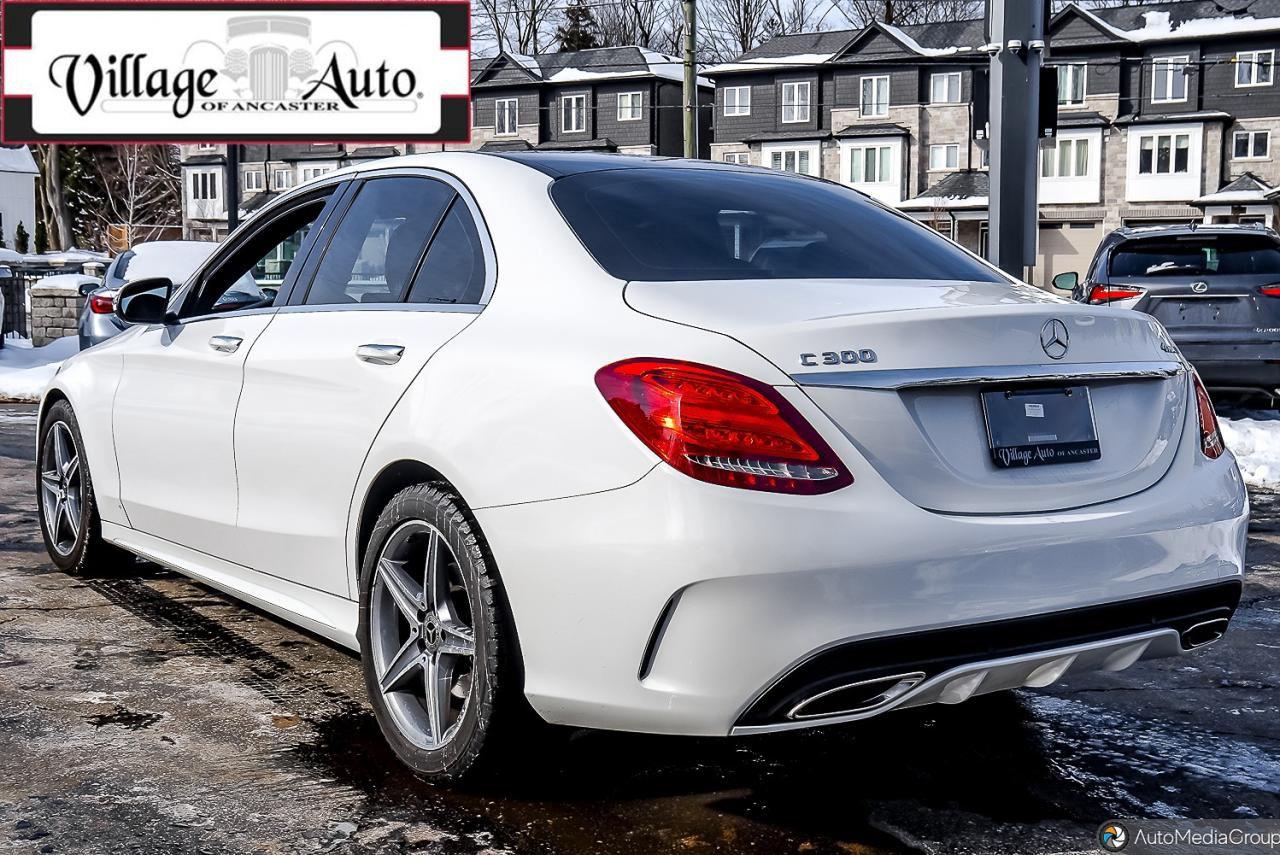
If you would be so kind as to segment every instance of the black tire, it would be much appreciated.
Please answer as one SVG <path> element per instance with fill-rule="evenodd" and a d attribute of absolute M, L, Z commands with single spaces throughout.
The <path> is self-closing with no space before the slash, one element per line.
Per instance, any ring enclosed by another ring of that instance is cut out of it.
<path fill-rule="evenodd" d="M 37 442 L 36 493 L 41 532 L 50 558 L 60 570 L 73 574 L 115 572 L 133 562 L 133 556 L 103 540 L 91 475 L 78 422 L 69 401 L 59 400 L 50 407 L 41 423 Z M 70 531 L 60 519 L 57 533 L 50 530 L 49 513 L 45 505 L 45 490 L 42 484 L 46 452 L 55 432 L 64 428 L 78 461 L 78 476 L 68 492 L 79 497 L 78 523 L 74 539 L 67 536 Z"/>
<path fill-rule="evenodd" d="M 477 525 L 461 499 L 442 485 L 425 483 L 405 488 L 392 497 L 379 515 L 362 562 L 358 635 L 362 656 L 362 668 L 370 701 L 383 734 L 398 758 L 416 774 L 431 781 L 451 783 L 478 778 L 499 767 L 508 734 L 525 733 L 537 718 L 522 696 L 518 646 L 495 565 Z M 375 663 L 373 629 L 374 590 L 378 561 L 395 533 L 421 521 L 436 529 L 452 551 L 457 576 L 464 584 L 474 642 L 468 697 L 452 722 L 457 728 L 442 746 L 431 750 L 411 741 L 383 693 Z"/>

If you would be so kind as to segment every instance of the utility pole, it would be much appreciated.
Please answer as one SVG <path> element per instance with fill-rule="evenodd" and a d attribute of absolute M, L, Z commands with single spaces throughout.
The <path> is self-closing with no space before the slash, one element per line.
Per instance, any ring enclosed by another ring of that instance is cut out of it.
<path fill-rule="evenodd" d="M 1037 199 L 1037 161 L 1040 121 L 1040 75 L 1046 23 L 1045 4 L 1039 0 L 989 0 L 987 7 L 990 61 L 990 202 L 989 257 L 999 268 L 1021 280 L 1035 261 L 1038 222 Z"/>
<path fill-rule="evenodd" d="M 227 146 L 225 183 L 226 189 L 228 233 L 232 232 L 238 227 L 238 212 L 240 201 L 240 184 L 239 180 L 240 166 L 240 146 L 232 144 Z"/>
<path fill-rule="evenodd" d="M 696 81 L 697 71 L 695 62 L 696 42 L 695 34 L 696 24 L 695 0 L 682 0 L 685 31 L 683 45 L 683 153 L 685 158 L 696 158 L 698 154 L 698 97 Z"/>

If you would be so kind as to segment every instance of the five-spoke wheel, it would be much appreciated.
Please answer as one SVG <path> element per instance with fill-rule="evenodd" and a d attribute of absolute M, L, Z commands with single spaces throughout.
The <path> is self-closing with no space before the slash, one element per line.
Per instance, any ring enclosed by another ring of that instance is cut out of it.
<path fill-rule="evenodd" d="M 79 451 L 69 425 L 63 421 L 53 421 L 48 428 L 44 439 L 40 470 L 40 491 L 42 516 L 51 546 L 60 556 L 68 556 L 74 551 L 80 535 L 84 500 L 84 483 L 81 475 Z"/>

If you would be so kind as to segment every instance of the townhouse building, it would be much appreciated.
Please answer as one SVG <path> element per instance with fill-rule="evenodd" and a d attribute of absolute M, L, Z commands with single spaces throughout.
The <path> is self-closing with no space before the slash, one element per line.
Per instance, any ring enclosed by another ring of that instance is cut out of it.
<path fill-rule="evenodd" d="M 1039 259 L 1032 280 L 1044 285 L 1058 272 L 1084 269 L 1102 237 L 1114 227 L 1194 221 L 1254 221 L 1276 225 L 1280 167 L 1271 141 L 1280 125 L 1280 86 L 1276 80 L 1275 56 L 1280 38 L 1280 0 L 1182 0 L 1108 9 L 1088 9 L 1070 3 L 1051 19 L 1045 62 L 1058 76 L 1057 130 L 1041 144 L 1039 171 Z M 988 61 L 982 20 L 898 27 L 877 22 L 861 30 L 781 36 L 706 72 L 716 83 L 712 158 L 821 176 L 854 187 L 935 227 L 976 252 L 986 253 L 989 180 L 986 124 L 975 122 L 975 86 L 981 99 Z"/>

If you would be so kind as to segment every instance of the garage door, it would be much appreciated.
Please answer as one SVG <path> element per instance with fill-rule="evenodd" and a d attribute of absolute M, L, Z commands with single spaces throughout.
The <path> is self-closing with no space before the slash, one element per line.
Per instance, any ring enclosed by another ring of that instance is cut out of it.
<path fill-rule="evenodd" d="M 1033 274 L 1033 283 L 1047 289 L 1053 277 L 1062 272 L 1076 272 L 1083 280 L 1095 252 L 1105 235 L 1101 222 L 1067 222 L 1063 223 L 1044 223 L 1040 224 L 1037 266 Z"/>

